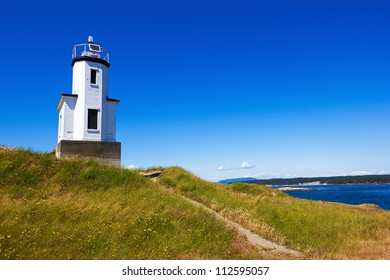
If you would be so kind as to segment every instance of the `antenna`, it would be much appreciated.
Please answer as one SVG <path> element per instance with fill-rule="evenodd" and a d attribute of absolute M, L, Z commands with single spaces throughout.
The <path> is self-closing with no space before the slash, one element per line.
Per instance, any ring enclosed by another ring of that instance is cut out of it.
<path fill-rule="evenodd" d="M 88 42 L 89 50 L 93 52 L 101 52 L 102 50 L 100 46 L 96 44 L 93 43 L 93 37 L 91 36 L 88 37 Z"/>

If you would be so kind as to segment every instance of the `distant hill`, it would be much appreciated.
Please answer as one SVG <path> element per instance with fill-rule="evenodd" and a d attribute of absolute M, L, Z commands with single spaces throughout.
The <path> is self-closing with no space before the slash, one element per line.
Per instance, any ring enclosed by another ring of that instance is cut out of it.
<path fill-rule="evenodd" d="M 252 177 L 243 177 L 241 178 L 235 178 L 220 180 L 219 183 L 224 184 L 228 184 L 238 182 L 245 182 L 257 180 L 256 178 Z"/>
<path fill-rule="evenodd" d="M 246 178 L 240 178 L 230 179 L 234 181 L 224 180 L 219 182 L 227 184 L 234 182 L 243 182 L 262 185 L 295 185 L 306 184 L 314 182 L 317 182 L 321 184 L 339 185 L 348 184 L 390 184 L 390 175 L 361 175 L 359 176 L 345 176 L 323 177 L 318 177 L 302 178 L 304 177 L 296 178 L 287 178 L 260 179 L 256 179 L 246 180 Z"/>
<path fill-rule="evenodd" d="M 390 259 L 389 243 L 390 237 L 390 213 L 372 205 L 351 206 L 343 204 L 313 201 L 293 198 L 280 191 L 268 187 L 245 183 L 221 184 L 207 182 L 178 167 L 158 168 L 161 174 L 154 178 L 145 178 L 141 171 L 130 170 L 92 160 L 72 158 L 57 159 L 53 153 L 37 153 L 27 150 L 0 147 L 0 259 L 103 259 L 283 259 L 292 257 L 253 246 L 238 232 L 199 205 L 203 206 L 269 240 L 304 253 L 304 259 Z M 199 206 L 189 201 L 197 201 Z"/>

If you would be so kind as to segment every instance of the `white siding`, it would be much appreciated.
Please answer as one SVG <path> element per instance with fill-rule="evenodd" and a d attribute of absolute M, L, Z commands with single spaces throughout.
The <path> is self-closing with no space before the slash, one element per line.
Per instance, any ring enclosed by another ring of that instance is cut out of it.
<path fill-rule="evenodd" d="M 113 142 L 117 141 L 116 140 L 116 107 L 117 103 L 115 102 L 109 102 L 105 100 L 104 101 L 104 105 L 103 109 L 104 115 L 103 120 L 102 141 Z"/>
<path fill-rule="evenodd" d="M 78 100 L 74 112 L 74 129 L 73 136 L 74 140 L 83 140 L 85 124 L 84 120 L 85 102 L 84 94 L 85 96 L 86 76 L 86 67 L 85 62 L 81 62 L 76 62 L 73 67 L 73 76 L 72 93 L 78 95 Z"/>
<path fill-rule="evenodd" d="M 103 90 L 102 82 L 102 78 L 103 72 L 108 69 L 101 64 L 87 61 L 83 61 L 86 67 L 85 94 L 85 102 L 84 119 L 85 125 L 84 136 L 83 140 L 97 141 L 101 141 L 102 131 L 102 95 L 103 97 L 102 88 Z M 98 109 L 98 126 L 97 130 L 91 130 L 87 128 L 88 120 L 88 109 Z M 96 78 L 96 84 L 90 84 L 90 77 L 91 69 L 97 69 Z"/>
<path fill-rule="evenodd" d="M 79 140 L 116 142 L 116 102 L 105 100 L 108 96 L 108 68 L 104 65 L 99 63 L 82 60 L 74 63 L 73 68 L 72 94 L 76 94 L 78 98 L 70 97 L 64 97 L 64 101 L 60 109 L 59 116 L 59 122 L 58 141 L 65 140 Z M 94 109 L 98 110 L 98 116 L 97 129 L 88 129 L 88 109 Z M 91 84 L 90 80 L 91 69 L 97 70 L 96 77 L 96 84 Z"/>
<path fill-rule="evenodd" d="M 60 109 L 59 118 L 59 125 L 58 142 L 62 140 L 71 140 L 73 139 L 74 115 L 74 110 L 77 100 L 77 98 L 64 96 L 63 98 L 64 100 Z"/>
<path fill-rule="evenodd" d="M 64 127 L 63 121 L 64 123 L 64 115 L 63 117 L 64 106 L 62 106 L 59 113 L 59 117 L 58 132 L 58 139 L 57 139 L 59 143 L 62 139 L 63 140 L 64 131 L 63 127 Z"/>
<path fill-rule="evenodd" d="M 108 89 L 108 68 L 102 64 L 88 61 L 77 61 L 73 67 L 73 93 L 78 95 L 78 101 L 75 109 L 74 132 L 74 139 L 77 140 L 102 141 L 102 135 L 105 134 L 102 130 L 104 126 L 102 116 L 104 116 L 103 103 L 108 95 L 107 91 Z M 98 129 L 94 130 L 88 129 L 88 109 L 98 109 Z M 90 77 L 91 69 L 97 69 L 96 84 L 90 84 Z"/>
<path fill-rule="evenodd" d="M 64 139 L 67 140 L 71 140 L 73 139 L 74 121 L 74 112 L 75 106 L 77 102 L 77 98 L 69 97 L 64 99 L 64 103 L 65 107 L 64 120 Z"/>
<path fill-rule="evenodd" d="M 102 83 L 102 100 L 104 100 L 105 101 L 108 96 L 108 68 L 106 66 L 102 65 L 102 70 L 103 68 L 102 75 L 100 76 Z"/>

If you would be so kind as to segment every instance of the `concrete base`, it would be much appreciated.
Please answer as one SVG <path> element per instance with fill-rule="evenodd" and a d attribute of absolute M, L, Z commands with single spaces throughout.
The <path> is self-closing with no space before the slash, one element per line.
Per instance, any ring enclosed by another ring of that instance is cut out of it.
<path fill-rule="evenodd" d="M 121 164 L 121 142 L 110 142 L 88 141 L 65 140 L 61 140 L 58 144 L 55 150 L 57 158 L 62 158 L 66 157 L 77 156 L 87 158 L 95 158 L 103 161 L 108 162 L 119 165 Z"/>

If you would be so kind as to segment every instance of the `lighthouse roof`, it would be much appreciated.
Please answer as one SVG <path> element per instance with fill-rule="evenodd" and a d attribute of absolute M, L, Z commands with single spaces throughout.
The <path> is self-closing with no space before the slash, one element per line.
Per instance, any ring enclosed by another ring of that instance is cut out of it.
<path fill-rule="evenodd" d="M 103 48 L 102 46 L 98 45 L 93 42 L 93 37 L 89 35 L 88 39 L 88 43 L 86 43 L 74 45 L 72 53 L 72 68 L 76 62 L 81 61 L 88 61 L 93 62 L 100 63 L 106 66 L 106 67 L 110 67 L 109 59 L 109 55 L 108 51 Z"/>
<path fill-rule="evenodd" d="M 70 94 L 62 93 L 59 101 L 57 106 L 57 110 L 61 110 L 59 109 L 61 108 L 63 103 L 64 103 L 65 99 L 70 98 L 76 98 L 79 96 L 76 94 Z"/>
<path fill-rule="evenodd" d="M 76 57 L 72 59 L 72 61 L 71 66 L 73 67 L 76 62 L 81 61 L 87 61 L 99 63 L 105 65 L 106 67 L 110 67 L 110 63 L 105 60 L 100 58 L 92 57 L 84 55 L 78 57 Z"/>
<path fill-rule="evenodd" d="M 121 101 L 120 100 L 107 97 L 106 96 L 106 101 L 118 103 L 117 104 Z"/>

